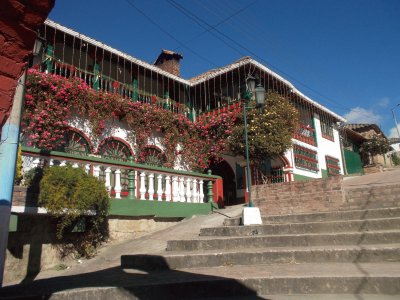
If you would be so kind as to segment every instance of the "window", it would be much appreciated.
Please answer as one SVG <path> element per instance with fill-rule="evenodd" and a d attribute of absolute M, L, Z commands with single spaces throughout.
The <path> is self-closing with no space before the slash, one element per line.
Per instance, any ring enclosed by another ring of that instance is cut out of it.
<path fill-rule="evenodd" d="M 132 154 L 128 146 L 126 145 L 122 142 L 118 140 L 114 139 L 108 139 L 104 141 L 103 141 L 99 147 L 98 154 L 102 156 L 100 157 L 117 160 L 128 161 L 128 160 Z"/>
<path fill-rule="evenodd" d="M 294 145 L 293 148 L 294 154 L 295 166 L 298 168 L 306 169 L 312 171 L 317 172 L 319 171 L 317 153 L 318 152 L 298 145 Z"/>
<path fill-rule="evenodd" d="M 320 125 L 321 123 L 321 127 L 322 137 L 329 140 L 334 141 L 333 128 L 332 123 L 325 121 L 321 120 Z"/>
<path fill-rule="evenodd" d="M 339 160 L 333 157 L 329 156 L 325 156 L 328 175 L 329 176 L 341 175 L 340 174 L 340 169 Z"/>
<path fill-rule="evenodd" d="M 303 142 L 307 143 L 311 145 L 316 146 L 316 142 L 315 133 L 314 123 L 313 119 L 312 112 L 307 110 L 306 108 L 299 106 L 297 106 L 297 107 L 299 114 L 299 123 L 298 127 L 295 132 L 294 137 L 296 139 Z"/>

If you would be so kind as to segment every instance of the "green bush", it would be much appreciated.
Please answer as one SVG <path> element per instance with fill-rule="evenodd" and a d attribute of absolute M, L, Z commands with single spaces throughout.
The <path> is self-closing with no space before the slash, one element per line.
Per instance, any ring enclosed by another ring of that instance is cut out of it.
<path fill-rule="evenodd" d="M 93 176 L 87 174 L 81 169 L 68 166 L 64 167 L 56 166 L 44 170 L 43 178 L 40 183 L 39 204 L 47 209 L 48 212 L 57 218 L 57 230 L 56 235 L 58 239 L 62 239 L 67 229 L 71 229 L 78 220 L 86 215 L 86 230 L 83 236 L 75 241 L 75 250 L 82 256 L 89 257 L 93 255 L 96 247 L 107 238 L 107 221 L 106 217 L 109 209 L 109 196 L 103 183 Z"/>
<path fill-rule="evenodd" d="M 392 161 L 395 166 L 399 166 L 400 164 L 400 158 L 396 153 L 392 153 L 391 156 Z"/>

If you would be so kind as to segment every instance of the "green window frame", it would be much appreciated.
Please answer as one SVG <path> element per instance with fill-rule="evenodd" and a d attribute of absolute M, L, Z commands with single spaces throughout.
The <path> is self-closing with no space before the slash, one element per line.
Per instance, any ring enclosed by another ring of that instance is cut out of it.
<path fill-rule="evenodd" d="M 340 175 L 340 163 L 339 159 L 329 156 L 326 155 L 325 157 L 327 170 L 328 176 L 335 176 Z"/>
<path fill-rule="evenodd" d="M 319 172 L 318 159 L 317 152 L 308 148 L 297 145 L 293 145 L 294 159 L 296 168 L 305 169 L 309 171 L 315 172 Z"/>
<path fill-rule="evenodd" d="M 333 127 L 332 123 L 331 123 L 321 120 L 320 123 L 321 127 L 321 131 L 322 137 L 328 140 L 333 141 L 334 141 L 334 138 Z"/>

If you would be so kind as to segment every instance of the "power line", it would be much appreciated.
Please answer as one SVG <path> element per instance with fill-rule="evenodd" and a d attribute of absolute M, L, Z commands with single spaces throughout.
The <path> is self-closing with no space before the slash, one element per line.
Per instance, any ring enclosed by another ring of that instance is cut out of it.
<path fill-rule="evenodd" d="M 161 31 L 169 37 L 175 41 L 181 46 L 188 50 L 195 55 L 203 60 L 216 67 L 218 67 L 218 65 L 201 55 L 186 45 L 176 38 L 166 30 L 160 25 L 151 18 L 143 11 L 135 5 L 130 1 L 129 0 L 125 0 L 126 2 L 138 12 Z"/>
<path fill-rule="evenodd" d="M 187 41 L 185 42 L 187 43 L 191 42 L 196 39 L 208 32 L 214 29 L 220 25 L 227 22 L 235 16 L 241 13 L 254 4 L 257 1 L 254 1 L 243 7 L 231 14 L 227 17 L 223 19 L 219 22 L 209 28 L 194 36 L 194 37 Z M 176 48 L 175 49 L 175 50 L 180 48 L 180 46 Z"/>
<path fill-rule="evenodd" d="M 331 99 L 325 95 L 295 78 L 289 74 L 278 68 L 259 56 L 254 52 L 248 48 L 242 45 L 227 35 L 211 25 L 206 21 L 201 18 L 174 0 L 167 0 L 171 5 L 186 16 L 191 19 L 201 27 L 207 30 L 208 32 L 228 46 L 228 47 L 237 52 L 241 55 L 246 55 L 246 54 L 234 47 L 225 40 L 221 38 L 221 36 L 230 41 L 253 56 L 267 64 L 274 69 L 283 74 L 292 80 L 323 98 L 327 101 L 333 104 L 338 108 L 343 108 L 347 110 L 351 110 L 351 108 L 345 106 Z M 220 34 L 218 35 L 214 33 Z"/>

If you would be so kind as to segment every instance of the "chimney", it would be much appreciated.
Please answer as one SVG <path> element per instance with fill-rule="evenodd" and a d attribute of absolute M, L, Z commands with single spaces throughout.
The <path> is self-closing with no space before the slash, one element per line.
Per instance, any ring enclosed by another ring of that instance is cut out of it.
<path fill-rule="evenodd" d="M 162 51 L 156 60 L 154 64 L 156 66 L 165 71 L 169 73 L 177 76 L 180 77 L 180 60 L 184 57 L 180 54 L 169 50 L 162 50 Z"/>

